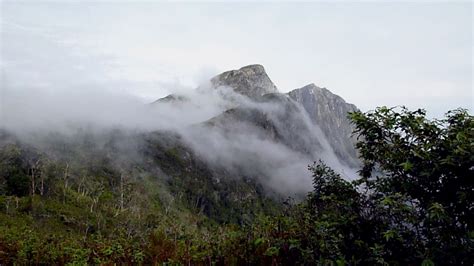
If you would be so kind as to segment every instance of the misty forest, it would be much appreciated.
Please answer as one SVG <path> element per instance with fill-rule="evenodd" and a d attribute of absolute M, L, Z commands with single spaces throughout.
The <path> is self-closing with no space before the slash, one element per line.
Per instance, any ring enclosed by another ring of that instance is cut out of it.
<path fill-rule="evenodd" d="M 0 265 L 424 265 L 474 265 L 474 118 L 465 104 L 443 110 L 444 115 L 433 117 L 419 101 L 419 109 L 403 102 L 387 107 L 369 99 L 371 108 L 360 108 L 325 88 L 312 83 L 290 90 L 278 88 L 266 72 L 271 68 L 258 64 L 242 65 L 200 81 L 189 90 L 176 85 L 169 95 L 144 102 L 141 98 L 108 88 L 129 86 L 125 83 L 104 85 L 99 79 L 89 79 L 78 70 L 67 65 L 78 59 L 47 42 L 50 32 L 20 26 L 5 19 L 0 43 L 4 43 L 0 100 Z M 30 60 L 23 66 L 19 58 L 25 53 Z M 97 76 L 106 75 L 95 68 L 89 71 Z M 30 89 L 26 81 L 30 81 L 41 90 Z M 30 34 L 36 42 L 21 39 Z M 34 53 L 52 48 L 55 52 Z M 48 81 L 40 84 L 41 76 Z"/>
<path fill-rule="evenodd" d="M 121 126 L 109 127 L 99 117 L 100 126 L 91 120 L 86 124 L 56 125 L 57 132 L 15 124 L 17 117 L 6 121 L 8 128 L 1 131 L 0 170 L 0 258 L 3 264 L 173 264 L 226 265 L 230 264 L 273 265 L 306 264 L 339 265 L 395 264 L 400 265 L 473 264 L 473 229 L 474 119 L 465 109 L 448 111 L 443 119 L 428 119 L 424 110 L 382 107 L 364 113 L 326 89 L 311 84 L 287 93 L 279 93 L 260 65 L 251 65 L 218 75 L 189 95 L 170 95 L 142 107 L 143 111 L 169 120 L 155 129 L 144 127 L 128 128 L 134 117 L 126 118 Z M 206 115 L 214 116 L 198 123 Z M 140 113 L 138 118 L 146 120 L 146 116 Z"/>

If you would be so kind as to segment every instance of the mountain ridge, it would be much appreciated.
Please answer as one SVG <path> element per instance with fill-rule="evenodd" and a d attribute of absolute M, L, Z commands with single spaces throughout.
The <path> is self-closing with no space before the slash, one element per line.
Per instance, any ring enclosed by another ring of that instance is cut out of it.
<path fill-rule="evenodd" d="M 333 149 L 337 157 L 346 165 L 350 167 L 357 167 L 360 163 L 357 158 L 357 153 L 355 149 L 355 138 L 351 135 L 354 129 L 347 116 L 348 112 L 352 112 L 358 110 L 356 106 L 347 102 L 341 97 L 324 88 L 319 87 L 312 83 L 285 93 L 280 93 L 267 74 L 263 65 L 253 64 L 234 70 L 226 71 L 211 78 L 211 89 L 218 89 L 223 86 L 231 88 L 234 92 L 250 99 L 255 104 L 241 103 L 204 122 L 207 125 L 217 125 L 232 128 L 231 123 L 239 121 L 262 127 L 267 130 L 270 139 L 277 139 L 296 151 L 316 157 L 318 152 L 322 150 L 321 138 L 327 139 L 329 146 L 325 149 Z M 280 107 L 284 112 L 263 110 L 267 104 Z M 168 102 L 167 98 L 180 99 L 179 97 L 170 95 L 160 100 Z M 315 136 L 314 131 L 321 131 L 324 136 Z M 311 121 L 311 125 L 307 125 L 307 117 Z M 268 118 L 273 115 L 273 119 Z"/>

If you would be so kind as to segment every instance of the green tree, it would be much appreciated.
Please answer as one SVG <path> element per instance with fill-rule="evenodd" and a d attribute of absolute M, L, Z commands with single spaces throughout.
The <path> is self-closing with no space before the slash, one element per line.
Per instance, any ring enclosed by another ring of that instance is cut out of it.
<path fill-rule="evenodd" d="M 309 230 L 308 234 L 314 259 L 321 258 L 331 259 L 333 261 L 350 259 L 349 254 L 356 254 L 362 252 L 354 243 L 356 240 L 360 240 L 360 224 L 361 196 L 357 191 L 355 186 L 351 183 L 345 180 L 338 174 L 321 161 L 309 167 L 313 175 L 313 190 L 308 196 L 306 202 L 310 220 Z"/>
<path fill-rule="evenodd" d="M 27 195 L 30 191 L 30 180 L 28 174 L 28 167 L 24 158 L 23 151 L 17 146 L 13 144 L 8 144 L 0 150 L 0 194 L 12 195 L 21 196 Z"/>
<path fill-rule="evenodd" d="M 410 111 L 403 107 L 399 109 L 382 107 L 372 112 L 354 112 L 349 115 L 356 127 L 355 133 L 359 138 L 357 145 L 363 164 L 359 184 L 369 189 L 373 201 L 392 203 L 394 197 L 402 198 L 397 208 L 411 208 L 412 217 L 406 217 L 401 221 L 395 221 L 396 216 L 392 216 L 391 224 L 404 224 L 406 229 L 416 232 L 416 238 L 423 247 L 417 250 L 426 258 L 442 264 L 472 264 L 474 205 L 474 118 L 465 110 L 459 109 L 448 112 L 444 119 L 428 120 L 424 110 Z M 387 238 L 391 238 L 391 233 L 386 233 Z"/>

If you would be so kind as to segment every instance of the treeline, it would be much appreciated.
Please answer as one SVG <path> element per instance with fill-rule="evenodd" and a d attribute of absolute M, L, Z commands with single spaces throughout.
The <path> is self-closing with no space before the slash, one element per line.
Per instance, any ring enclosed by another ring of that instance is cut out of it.
<path fill-rule="evenodd" d="M 404 108 L 383 108 L 367 113 L 355 112 L 350 114 L 360 140 L 357 145 L 363 163 L 359 179 L 352 181 L 345 180 L 321 161 L 308 168 L 313 174 L 313 190 L 301 201 L 288 200 L 279 205 L 263 202 L 260 211 L 247 209 L 242 205 L 240 212 L 243 216 L 252 212 L 248 219 L 241 219 L 236 223 L 227 223 L 210 218 L 203 210 L 174 197 L 166 198 L 166 190 L 157 189 L 163 184 L 145 176 L 137 182 L 126 179 L 126 175 L 108 172 L 105 161 L 94 164 L 95 174 L 109 181 L 96 184 L 87 182 L 67 183 L 69 167 L 64 164 L 32 170 L 37 160 L 16 160 L 14 155 L 22 152 L 12 147 L 3 149 L 0 170 L 0 264 L 134 264 L 257 265 L 473 265 L 474 230 L 472 222 L 474 218 L 474 119 L 464 110 L 450 111 L 442 120 L 428 120 L 423 110 L 410 111 Z M 47 171 L 57 171 L 55 177 L 66 176 L 49 183 L 47 179 L 42 179 Z"/>

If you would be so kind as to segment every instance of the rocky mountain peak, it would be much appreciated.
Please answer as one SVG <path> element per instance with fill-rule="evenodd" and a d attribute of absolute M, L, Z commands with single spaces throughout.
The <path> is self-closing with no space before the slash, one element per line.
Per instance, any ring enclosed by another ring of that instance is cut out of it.
<path fill-rule="evenodd" d="M 349 112 L 358 110 L 353 104 L 346 103 L 344 99 L 325 88 L 320 87 L 312 83 L 287 93 L 279 93 L 276 87 L 270 79 L 262 65 L 247 65 L 239 69 L 224 72 L 211 79 L 212 88 L 224 86 L 232 88 L 235 92 L 253 99 L 257 106 L 233 106 L 222 114 L 210 119 L 206 124 L 217 126 L 221 129 L 234 129 L 236 125 L 244 124 L 259 128 L 265 132 L 269 138 L 301 153 L 313 155 L 314 152 L 322 149 L 322 140 L 312 132 L 314 124 L 318 127 L 338 158 L 347 165 L 353 167 L 358 166 L 357 154 L 354 146 L 355 140 L 351 135 L 354 129 L 347 116 Z M 170 95 L 155 102 L 158 103 L 185 103 L 191 100 L 183 96 Z M 308 118 L 311 124 L 307 124 Z"/>
<path fill-rule="evenodd" d="M 337 104 L 347 104 L 343 98 L 333 93 L 329 90 L 325 88 L 321 87 L 318 86 L 313 83 L 304 86 L 289 93 L 291 94 L 293 98 L 298 98 L 296 97 L 302 98 L 307 97 L 316 96 L 320 98 L 324 98 L 328 100 L 332 100 L 337 102 Z"/>
<path fill-rule="evenodd" d="M 310 84 L 303 86 L 305 87 L 299 88 L 302 90 L 319 90 L 323 89 L 317 86 L 313 83 L 310 83 Z"/>
<path fill-rule="evenodd" d="M 354 147 L 354 138 L 351 137 L 354 129 L 348 117 L 348 112 L 352 112 L 357 110 L 356 106 L 347 102 L 339 96 L 324 88 L 319 87 L 314 84 L 309 84 L 301 88 L 296 89 L 288 93 L 291 98 L 302 105 L 307 112 L 310 118 L 315 124 L 319 126 L 326 136 L 338 156 L 346 161 L 352 161 L 352 166 L 356 165 L 356 151 Z"/>
<path fill-rule="evenodd" d="M 222 73 L 215 77 L 211 79 L 211 83 L 216 87 L 223 86 L 227 86 L 233 88 L 235 92 L 242 94 L 251 98 L 257 98 L 265 94 L 278 92 L 277 88 L 270 79 L 265 71 L 264 67 L 261 65 L 255 64 L 251 65 L 245 66 L 237 70 L 233 70 Z"/>
<path fill-rule="evenodd" d="M 256 74 L 266 74 L 265 70 L 263 66 L 259 64 L 251 64 L 253 65 L 248 65 L 240 68 L 239 70 L 245 72 L 252 73 L 252 72 Z"/>

